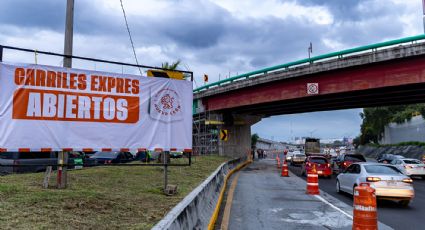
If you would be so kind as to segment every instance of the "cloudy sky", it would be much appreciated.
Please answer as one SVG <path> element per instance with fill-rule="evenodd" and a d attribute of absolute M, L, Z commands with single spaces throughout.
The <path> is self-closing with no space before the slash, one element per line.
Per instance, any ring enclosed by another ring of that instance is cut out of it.
<path fill-rule="evenodd" d="M 203 84 L 202 79 L 203 74 L 208 74 L 211 82 L 238 74 L 307 57 L 308 43 L 313 42 L 313 55 L 317 55 L 354 47 L 423 33 L 421 0 L 238 0 L 123 0 L 139 61 L 143 65 L 160 66 L 163 61 L 173 62 L 179 58 L 182 62 L 182 68 L 194 71 L 195 77 L 195 87 Z M 57 52 L 63 52 L 63 46 L 66 0 L 0 0 L 0 44 Z M 74 43 L 74 55 L 93 57 L 135 63 L 125 25 L 119 0 L 75 0 Z M 287 140 L 291 137 L 290 128 L 292 123 L 292 136 L 303 136 L 312 134 L 324 138 L 358 135 L 360 122 L 358 114 L 361 109 L 350 110 L 274 117 L 264 120 L 253 127 L 253 131 L 258 133 L 263 137 L 278 140 Z M 74 67 L 81 68 L 132 73 L 138 72 L 134 69 L 89 62 L 75 61 Z M 34 55 L 7 51 L 4 56 L 4 62 L 35 62 Z M 62 65 L 62 59 L 38 55 L 37 60 L 39 64 Z"/>

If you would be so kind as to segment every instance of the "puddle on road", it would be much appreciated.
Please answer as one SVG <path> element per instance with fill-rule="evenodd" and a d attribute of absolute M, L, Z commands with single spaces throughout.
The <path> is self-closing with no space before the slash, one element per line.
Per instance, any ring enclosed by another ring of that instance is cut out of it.
<path fill-rule="evenodd" d="M 329 229 L 338 228 L 343 228 L 352 225 L 352 220 L 348 218 L 340 213 L 335 211 L 327 211 L 323 212 L 319 211 L 307 211 L 299 212 L 299 210 L 291 210 L 278 208 L 268 210 L 272 213 L 276 215 L 283 215 L 279 220 L 290 223 L 307 224 L 324 227 Z"/>

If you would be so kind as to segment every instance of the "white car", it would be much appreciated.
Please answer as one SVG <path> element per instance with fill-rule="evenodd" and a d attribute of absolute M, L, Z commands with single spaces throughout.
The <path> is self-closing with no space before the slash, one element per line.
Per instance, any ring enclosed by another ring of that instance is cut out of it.
<path fill-rule="evenodd" d="M 412 179 L 408 177 L 401 172 L 394 166 L 386 164 L 363 162 L 361 163 L 355 163 L 351 165 L 342 173 L 337 176 L 336 185 L 336 190 L 339 194 L 342 191 L 354 195 L 354 188 L 362 183 L 367 183 L 377 191 L 375 193 L 378 199 L 385 199 L 398 201 L 403 206 L 407 206 L 414 197 L 414 189 L 412 183 L 413 183 Z"/>
<path fill-rule="evenodd" d="M 419 160 L 410 158 L 404 158 L 400 159 L 395 159 L 390 163 L 396 167 L 406 175 L 409 176 L 419 176 L 425 179 L 425 164 Z"/>
<path fill-rule="evenodd" d="M 289 162 L 291 161 L 294 154 L 293 152 L 288 152 L 286 155 L 286 161 Z"/>

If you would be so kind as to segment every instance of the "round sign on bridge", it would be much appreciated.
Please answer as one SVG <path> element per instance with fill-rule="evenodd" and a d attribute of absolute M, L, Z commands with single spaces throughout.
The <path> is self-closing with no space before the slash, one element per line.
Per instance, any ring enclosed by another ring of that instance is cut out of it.
<path fill-rule="evenodd" d="M 307 94 L 311 95 L 318 94 L 319 92 L 319 87 L 318 83 L 307 83 Z"/>

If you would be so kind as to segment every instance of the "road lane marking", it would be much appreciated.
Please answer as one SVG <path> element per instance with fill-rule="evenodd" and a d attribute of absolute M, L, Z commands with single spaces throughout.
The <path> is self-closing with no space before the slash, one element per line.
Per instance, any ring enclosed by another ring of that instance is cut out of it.
<path fill-rule="evenodd" d="M 316 198 L 323 202 L 327 204 L 336 210 L 340 212 L 346 216 L 351 219 L 353 219 L 353 216 L 349 214 L 341 209 L 337 207 L 331 203 L 329 202 L 319 195 L 314 195 Z"/>
<path fill-rule="evenodd" d="M 223 217 L 222 219 L 221 230 L 227 230 L 228 228 L 230 218 L 230 214 L 233 201 L 234 192 L 237 185 L 238 178 L 239 178 L 240 173 L 239 171 L 233 180 L 229 189 L 225 207 Z"/>

